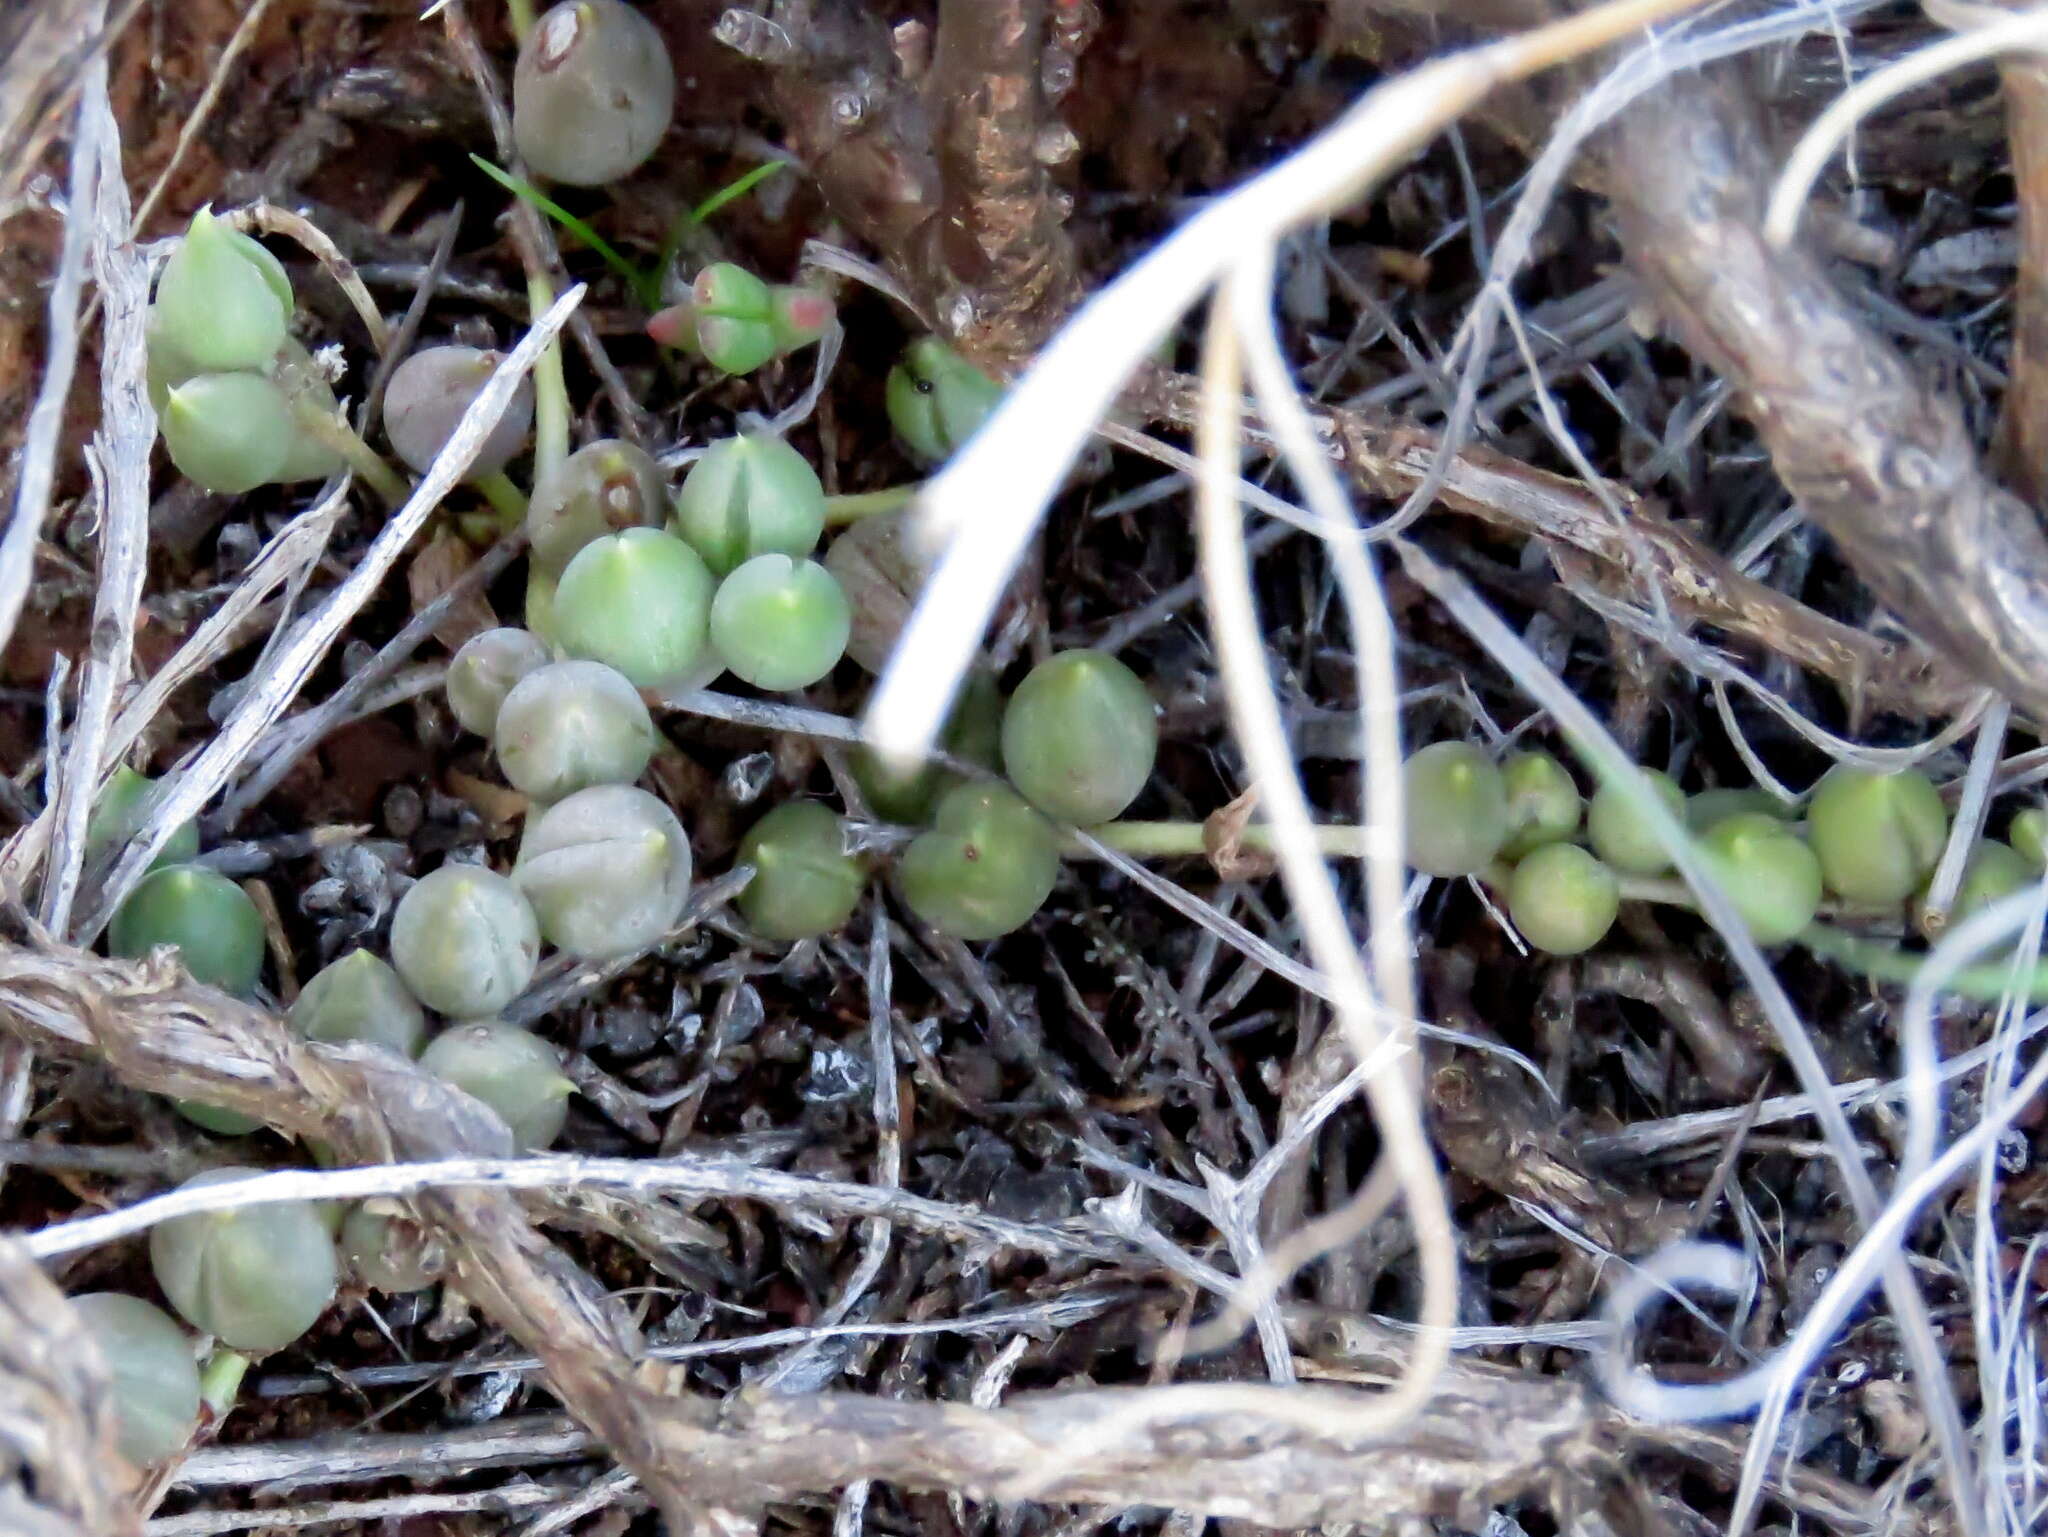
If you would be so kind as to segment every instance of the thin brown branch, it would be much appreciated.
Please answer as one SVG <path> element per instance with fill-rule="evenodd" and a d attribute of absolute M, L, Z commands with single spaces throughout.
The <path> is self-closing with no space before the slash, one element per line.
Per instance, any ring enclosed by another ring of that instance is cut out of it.
<path fill-rule="evenodd" d="M 2002 692 L 2036 718 L 2048 717 L 2048 540 L 2025 504 L 1984 477 L 1958 408 L 1925 385 L 1900 354 L 1859 320 L 1810 252 L 1770 247 L 1760 233 L 1769 162 L 1750 106 L 1732 80 L 1679 77 L 1624 121 L 1609 143 L 1624 244 L 1657 303 L 1689 347 L 1734 384 L 1784 483 L 1815 522 L 1829 533 L 1869 587 L 1964 677 Z"/>
<path fill-rule="evenodd" d="M 1943 716 L 1965 709 L 1974 691 L 1966 677 L 1921 646 L 1891 643 L 1827 617 L 1746 575 L 1673 520 L 1657 501 L 1611 480 L 1594 487 L 1531 466 L 1482 445 L 1461 449 L 1447 469 L 1439 506 L 1544 541 L 1558 565 L 1617 598 L 1638 604 L 1654 588 L 1679 622 L 1718 629 L 1735 641 L 1784 658 L 1834 683 L 1854 711 L 1892 711 L 1917 716 Z M 1435 434 L 1388 416 L 1344 408 L 1317 408 L 1312 415 L 1330 449 L 1362 491 L 1393 502 L 1402 498 L 1430 474 L 1439 448 Z M 1160 373 L 1140 383 L 1125 399 L 1157 422 L 1185 428 L 1194 421 L 1198 383 L 1185 375 Z M 1247 421 L 1246 438 L 1271 443 L 1256 422 Z M 1617 520 L 1608 505 L 1619 506 L 1627 517 Z"/>

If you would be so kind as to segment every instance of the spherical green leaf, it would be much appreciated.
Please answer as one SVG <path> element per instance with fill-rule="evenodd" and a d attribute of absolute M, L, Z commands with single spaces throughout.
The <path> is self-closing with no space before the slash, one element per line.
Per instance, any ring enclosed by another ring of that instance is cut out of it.
<path fill-rule="evenodd" d="M 652 946 L 677 925 L 688 897 L 693 862 L 688 837 L 674 813 L 656 797 L 630 786 L 611 785 L 582 790 L 556 803 L 534 819 L 523 842 L 513 879 L 532 905 L 547 941 L 583 961 L 609 959 Z"/>
<path fill-rule="evenodd" d="M 339 1236 L 340 1252 L 361 1283 L 394 1294 L 418 1292 L 434 1284 L 448 1267 L 445 1249 L 433 1235 L 402 1215 L 383 1208 L 397 1204 L 372 1199 L 351 1207 L 344 1219 Z"/>
<path fill-rule="evenodd" d="M 1484 749 L 1468 741 L 1447 741 L 1431 744 L 1410 755 L 1404 766 L 1406 808 L 1405 843 L 1409 866 L 1428 875 L 1453 877 L 1482 871 L 1499 853 L 1508 833 L 1508 800 L 1503 776 Z"/>
<path fill-rule="evenodd" d="M 749 559 L 773 552 L 802 558 L 815 548 L 825 524 L 825 497 L 817 474 L 801 454 L 782 438 L 767 434 L 745 434 L 714 442 L 689 469 L 676 499 L 674 532 L 698 552 L 715 575 L 725 576 Z"/>
<path fill-rule="evenodd" d="M 444 685 L 452 714 L 465 729 L 488 738 L 494 736 L 501 707 L 515 685 L 550 662 L 551 654 L 545 643 L 528 630 L 501 626 L 473 636 L 463 644 L 450 662 Z"/>
<path fill-rule="evenodd" d="M 123 765 L 116 768 L 93 808 L 87 826 L 87 860 L 98 860 L 112 849 L 124 846 L 145 823 L 160 791 L 159 783 Z M 153 870 L 191 861 L 199 854 L 199 836 L 197 824 L 188 820 L 173 833 L 149 868 Z"/>
<path fill-rule="evenodd" d="M 551 621 L 557 643 L 572 656 L 605 663 L 642 689 L 680 686 L 692 677 L 708 642 L 708 621 L 716 582 L 700 557 L 684 542 L 658 530 L 636 529 L 595 541 L 576 555 L 563 573 L 555 593 Z"/>
<path fill-rule="evenodd" d="M 543 804 L 597 785 L 632 783 L 645 769 L 660 739 L 638 691 L 616 670 L 598 662 L 570 661 L 548 664 L 523 677 L 506 696 L 497 717 L 495 744 L 501 768 L 513 786 Z"/>
<path fill-rule="evenodd" d="M 2008 843 L 2038 870 L 2048 866 L 2048 812 L 2036 807 L 2028 807 L 2014 814 L 2008 832 Z"/>
<path fill-rule="evenodd" d="M 222 494 L 240 494 L 277 480 L 284 468 L 294 431 L 283 393 L 273 381 L 254 373 L 202 374 L 168 390 L 159 425 L 170 458 L 179 471 L 202 488 Z"/>
<path fill-rule="evenodd" d="M 1744 813 L 1768 815 L 1787 822 L 1793 819 L 1791 811 L 1775 797 L 1762 789 L 1725 787 L 1698 792 L 1687 798 L 1685 805 L 1685 824 L 1694 833 L 1703 832 L 1729 817 Z"/>
<path fill-rule="evenodd" d="M 944 793 L 936 809 L 932 828 L 911 841 L 899 864 L 898 877 L 905 900 L 919 918 L 941 932 L 969 940 L 993 939 L 1021 927 L 1043 905 L 1058 878 L 1059 842 L 1051 822 L 1007 786 L 967 781 Z"/>
<path fill-rule="evenodd" d="M 666 486 L 659 466 L 643 449 L 622 440 L 596 440 L 540 475 L 530 497 L 526 526 L 533 563 L 557 575 L 577 553 L 596 539 L 632 528 L 661 526 L 667 514 Z"/>
<path fill-rule="evenodd" d="M 464 346 L 446 345 L 417 350 L 396 368 L 388 381 L 383 406 L 383 423 L 393 451 L 416 473 L 425 474 L 502 361 L 502 354 Z M 521 380 L 510 403 L 492 427 L 465 474 L 471 481 L 501 470 L 525 447 L 532 429 L 534 405 L 531 375 Z"/>
<path fill-rule="evenodd" d="M 1509 832 L 1500 855 L 1514 861 L 1544 845 L 1566 841 L 1578 831 L 1583 803 L 1576 784 L 1565 766 L 1551 753 L 1540 751 L 1522 751 L 1509 754 L 1500 765 L 1507 796 Z"/>
<path fill-rule="evenodd" d="M 1157 708 L 1141 680 L 1124 664 L 1104 652 L 1083 649 L 1060 652 L 1034 667 L 1012 695 L 1003 714 L 1002 755 L 1008 776 L 1027 800 L 1049 815 L 1085 827 L 1117 817 L 1135 800 L 1150 778 L 1158 746 Z"/>
<path fill-rule="evenodd" d="M 510 880 L 478 865 L 445 865 L 416 882 L 399 902 L 391 924 L 390 959 L 409 991 L 428 1007 L 452 1016 L 479 1016 L 494 1013 L 512 1001 L 531 979 L 538 959 L 540 938 L 536 917 L 524 896 Z"/>
<path fill-rule="evenodd" d="M 265 951 L 263 922 L 254 904 L 238 886 L 221 875 L 195 864 L 161 868 L 146 877 L 116 912 L 109 928 L 109 953 L 119 957 L 140 957 L 165 944 L 177 948 L 182 965 L 196 980 L 231 993 L 246 994 L 259 978 Z"/>
<path fill-rule="evenodd" d="M 389 964 L 368 950 L 357 948 L 324 967 L 307 982 L 289 1012 L 290 1023 L 305 1039 L 332 1043 L 367 1042 L 380 1045 L 409 1058 L 417 1055 L 426 1038 L 425 1012 Z"/>
<path fill-rule="evenodd" d="M 666 43 L 646 17 L 618 0 L 565 0 L 549 9 L 533 27 L 519 53 L 513 80 L 513 132 L 519 154 L 533 170 L 554 180 L 580 186 L 598 186 L 628 176 L 652 156 L 669 127 L 674 111 L 676 83 Z"/>
<path fill-rule="evenodd" d="M 155 326 L 165 343 L 203 372 L 225 373 L 266 368 L 284 340 L 292 303 L 289 285 L 273 257 L 201 208 L 166 263 L 156 286 Z"/>
<path fill-rule="evenodd" d="M 1937 790 L 1926 776 L 1915 769 L 1886 774 L 1843 764 L 1831 770 L 1815 789 L 1808 808 L 1809 836 L 1827 885 L 1848 902 L 1877 908 L 1898 903 L 1913 893 L 1936 866 L 1947 839 L 1948 817 Z"/>
<path fill-rule="evenodd" d="M 1535 849 L 1514 866 L 1508 888 L 1509 913 L 1517 929 L 1533 947 L 1552 954 L 1571 955 L 1590 949 L 1608 934 L 1619 910 L 1619 884 L 1613 870 L 1575 843 L 1551 842 Z"/>
<path fill-rule="evenodd" d="M 912 343 L 885 381 L 885 407 L 899 439 L 915 458 L 933 465 L 951 456 L 982 424 L 1002 399 L 1003 387 L 935 338 L 927 337 Z"/>
<path fill-rule="evenodd" d="M 1586 816 L 1586 833 L 1592 848 L 1609 866 L 1626 875 L 1653 876 L 1672 869 L 1672 859 L 1636 802 L 1641 792 L 1636 782 L 1610 781 L 1601 785 L 1590 802 Z M 1638 770 L 1642 779 L 1648 781 L 1651 792 L 1663 800 L 1674 816 L 1684 821 L 1685 795 L 1669 776 L 1654 770 Z"/>
<path fill-rule="evenodd" d="M 2039 879 L 2042 871 L 2007 843 L 1983 838 L 1972 850 L 1946 917 L 1946 927 L 1953 927 L 2007 896 L 2032 887 Z M 1916 917 L 1924 933 L 1929 930 L 1924 907 Z"/>
<path fill-rule="evenodd" d="M 755 556 L 728 575 L 716 590 L 710 616 L 710 638 L 720 658 L 733 674 L 761 689 L 784 691 L 806 687 L 828 675 L 844 654 L 851 625 L 850 607 L 837 582 L 821 564 L 780 554 Z"/>
<path fill-rule="evenodd" d="M 157 1462 L 183 1450 L 196 1426 L 200 1403 L 200 1381 L 191 1340 L 170 1316 L 145 1300 L 103 1291 L 75 1296 L 69 1300 L 88 1336 L 92 1338 L 110 1374 L 118 1445 L 123 1456 L 139 1466 Z"/>
<path fill-rule="evenodd" d="M 750 927 L 765 939 L 787 942 L 823 935 L 844 926 L 859 903 L 868 875 L 862 861 L 846 852 L 844 821 L 827 807 L 811 801 L 790 801 L 776 808 L 754 824 L 741 842 L 738 859 L 755 868 L 755 875 L 736 900 Z"/>
<path fill-rule="evenodd" d="M 494 1020 L 453 1025 L 429 1043 L 419 1059 L 421 1068 L 465 1091 L 497 1113 L 512 1131 L 515 1148 L 523 1153 L 545 1149 L 559 1136 L 567 1117 L 566 1100 L 575 1087 L 563 1074 L 556 1048 L 529 1032 Z"/>
<path fill-rule="evenodd" d="M 1780 819 L 1756 813 L 1740 813 L 1718 823 L 1700 838 L 1700 851 L 1759 945 L 1775 945 L 1793 938 L 1813 921 L 1823 892 L 1822 869 L 1812 849 Z"/>
<path fill-rule="evenodd" d="M 323 1314 L 337 1287 L 337 1264 L 332 1236 L 315 1203 L 292 1200 L 173 1218 L 152 1229 L 149 1253 L 158 1282 L 178 1313 L 195 1327 L 240 1350 L 267 1351 L 280 1348 L 299 1338 Z M 246 1177 L 261 1171 L 228 1167 L 201 1174 L 178 1188 L 185 1189 Z"/>

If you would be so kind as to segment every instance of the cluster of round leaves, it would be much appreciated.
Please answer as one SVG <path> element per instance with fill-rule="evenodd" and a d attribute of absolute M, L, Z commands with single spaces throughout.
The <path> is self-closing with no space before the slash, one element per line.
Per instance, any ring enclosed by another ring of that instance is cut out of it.
<path fill-rule="evenodd" d="M 1514 752 L 1498 763 L 1475 743 L 1447 740 L 1416 751 L 1405 764 L 1408 862 L 1423 874 L 1484 877 L 1502 890 L 1516 929 L 1536 948 L 1555 954 L 1576 954 L 1601 942 L 1616 919 L 1625 879 L 1667 875 L 1673 862 L 1645 804 L 1653 796 L 1680 823 L 1759 944 L 1783 944 L 1811 924 L 1825 899 L 1853 912 L 1886 913 L 1911 903 L 1925 922 L 1920 902 L 1948 839 L 1948 816 L 1933 782 L 1917 770 L 1882 773 L 1842 764 L 1823 777 L 1798 814 L 1760 790 L 1716 789 L 1687 796 L 1667 774 L 1642 770 L 1629 782 L 1606 782 L 1586 803 L 1565 765 L 1543 751 Z M 2014 821 L 2013 836 L 2027 851 L 1994 839 L 1981 839 L 1972 851 L 1948 920 L 1955 921 L 2036 879 L 2040 871 L 2041 813 L 2024 811 Z"/>
<path fill-rule="evenodd" d="M 301 423 L 307 410 L 335 417 L 336 398 L 313 359 L 287 331 L 295 300 L 284 267 L 261 244 L 200 209 L 168 259 L 159 277 L 147 321 L 147 387 L 168 453 L 180 472 L 206 489 L 234 495 L 264 485 L 323 479 L 340 467 L 337 454 Z"/>

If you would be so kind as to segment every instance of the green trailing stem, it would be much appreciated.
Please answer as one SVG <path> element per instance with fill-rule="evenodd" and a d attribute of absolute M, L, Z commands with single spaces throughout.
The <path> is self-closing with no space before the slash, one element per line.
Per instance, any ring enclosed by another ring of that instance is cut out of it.
<path fill-rule="evenodd" d="M 496 513 L 500 532 L 510 532 L 524 525 L 528 509 L 528 499 L 501 469 L 479 477 L 473 483 L 474 488 L 488 501 Z"/>
<path fill-rule="evenodd" d="M 218 1348 L 207 1360 L 200 1373 L 200 1397 L 216 1421 L 231 1411 L 239 1396 L 241 1385 L 251 1362 L 249 1357 L 238 1350 Z"/>
<path fill-rule="evenodd" d="M 400 474 L 343 420 L 321 409 L 317 403 L 298 396 L 292 400 L 289 407 L 293 423 L 299 430 L 331 450 L 393 509 L 401 506 L 411 494 L 413 484 Z"/>
<path fill-rule="evenodd" d="M 825 526 L 829 528 L 845 527 L 867 517 L 896 512 L 908 507 L 923 488 L 923 482 L 912 482 L 905 485 L 889 487 L 869 492 L 834 495 L 825 497 Z"/>
<path fill-rule="evenodd" d="M 534 477 L 536 481 L 556 470 L 569 455 L 571 407 L 566 386 L 559 336 L 545 347 L 534 367 L 535 432 Z M 538 318 L 554 303 L 555 295 L 551 284 L 544 273 L 534 273 L 527 278 L 531 317 Z"/>

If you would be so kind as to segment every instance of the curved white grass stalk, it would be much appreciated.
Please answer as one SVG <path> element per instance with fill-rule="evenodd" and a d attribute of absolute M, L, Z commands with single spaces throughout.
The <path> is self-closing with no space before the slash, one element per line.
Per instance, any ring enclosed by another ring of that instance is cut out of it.
<path fill-rule="evenodd" d="M 1633 808 L 1654 833 L 1753 992 L 1810 1099 L 1850 1202 L 1866 1230 L 1887 1216 L 1819 1054 L 1777 978 L 1681 824 L 1594 715 L 1472 591 L 1468 583 L 1404 541 L 1396 544 L 1408 573 L 1446 608 L 1532 698 L 1549 709 L 1569 742 L 1601 782 L 1626 788 Z M 1884 1267 L 1883 1286 L 1915 1377 L 1964 1537 L 1987 1537 L 1982 1510 L 1974 1506 L 1971 1448 L 1927 1307 L 1903 1252 L 1894 1252 Z M 1952 937 L 1958 946 L 1977 931 L 1975 918 Z M 1752 1447 L 1767 1449 L 1771 1441 L 1760 1432 Z"/>
<path fill-rule="evenodd" d="M 1787 160 L 1769 199 L 1764 226 L 1765 238 L 1775 245 L 1786 246 L 1794 236 L 1805 201 L 1836 148 L 1859 121 L 1898 96 L 1954 70 L 2003 53 L 2048 47 L 2048 6 L 2015 14 L 1924 47 L 1869 75 L 1834 100 L 1809 127 Z"/>
<path fill-rule="evenodd" d="M 1325 131 L 1263 174 L 1210 205 L 1080 309 L 974 439 L 929 483 L 919 502 L 925 536 L 946 551 L 875 690 L 867 715 L 869 738 L 884 756 L 908 760 L 922 756 L 935 738 L 995 605 L 1067 469 L 1133 369 L 1217 278 L 1301 223 L 1345 205 L 1497 87 L 1692 7 L 1698 0 L 1612 0 L 1606 5 L 1514 38 L 1440 58 L 1374 88 Z"/>

